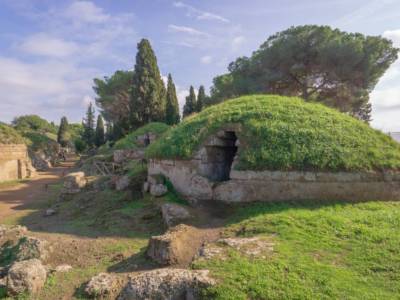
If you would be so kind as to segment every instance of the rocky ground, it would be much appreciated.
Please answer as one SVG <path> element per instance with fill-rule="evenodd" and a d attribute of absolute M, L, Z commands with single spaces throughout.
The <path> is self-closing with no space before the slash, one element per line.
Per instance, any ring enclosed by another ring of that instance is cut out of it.
<path fill-rule="evenodd" d="M 156 298 L 171 299 L 198 298 L 202 289 L 215 283 L 206 270 L 192 271 L 190 266 L 202 246 L 218 239 L 223 219 L 218 216 L 220 209 L 210 210 L 215 216 L 210 224 L 210 212 L 200 207 L 196 209 L 188 206 L 172 202 L 166 198 L 147 195 L 142 199 L 133 200 L 130 191 L 111 190 L 109 184 L 113 179 L 100 181 L 96 178 L 87 178 L 81 173 L 73 173 L 72 161 L 58 168 L 51 169 L 46 173 L 40 173 L 36 179 L 10 188 L 6 186 L 0 193 L 0 200 L 2 216 L 0 231 L 0 297 L 14 297 L 27 294 L 33 299 L 84 299 L 88 298 L 121 299 L 148 299 Z"/>

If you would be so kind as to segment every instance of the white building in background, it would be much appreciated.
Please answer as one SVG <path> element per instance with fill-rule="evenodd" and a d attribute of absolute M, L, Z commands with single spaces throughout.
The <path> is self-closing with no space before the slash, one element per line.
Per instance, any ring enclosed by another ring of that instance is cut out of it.
<path fill-rule="evenodd" d="M 400 132 L 390 132 L 389 135 L 395 140 L 399 142 L 400 142 Z"/>

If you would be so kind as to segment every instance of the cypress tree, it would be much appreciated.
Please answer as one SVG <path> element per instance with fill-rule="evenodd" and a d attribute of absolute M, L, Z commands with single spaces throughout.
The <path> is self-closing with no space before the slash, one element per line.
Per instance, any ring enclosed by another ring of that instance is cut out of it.
<path fill-rule="evenodd" d="M 61 119 L 60 124 L 57 135 L 57 141 L 62 147 L 66 147 L 68 143 L 69 139 L 68 130 L 68 122 L 66 117 L 64 115 Z"/>
<path fill-rule="evenodd" d="M 101 115 L 98 115 L 96 127 L 95 136 L 95 143 L 97 147 L 99 147 L 105 143 L 105 131 L 104 127 L 103 118 L 102 119 Z"/>
<path fill-rule="evenodd" d="M 95 141 L 95 123 L 94 125 L 95 119 L 94 121 L 95 116 L 95 112 L 92 103 L 90 103 L 87 110 L 86 115 L 86 117 L 83 122 L 84 128 L 83 138 L 89 148 L 93 148 Z"/>
<path fill-rule="evenodd" d="M 157 60 L 149 41 L 146 39 L 142 39 L 138 45 L 138 51 L 136 57 L 135 71 L 133 76 L 131 104 L 132 110 L 132 115 L 131 119 L 133 127 L 137 127 L 153 121 L 165 122 L 165 101 L 166 93 L 164 84 L 161 77 L 160 71 L 157 64 Z"/>
<path fill-rule="evenodd" d="M 174 85 L 171 74 L 169 74 L 168 77 L 167 91 L 166 102 L 166 120 L 165 120 L 168 125 L 171 125 L 178 124 L 180 120 L 179 109 L 178 99 L 177 98 L 175 85 Z"/>
<path fill-rule="evenodd" d="M 196 106 L 196 111 L 199 112 L 202 110 L 206 103 L 206 98 L 205 89 L 203 85 L 201 85 L 198 91 L 197 101 Z"/>
<path fill-rule="evenodd" d="M 184 118 L 193 113 L 196 111 L 196 97 L 193 86 L 190 86 L 190 89 L 189 94 L 186 98 L 186 101 L 183 110 L 183 116 Z"/>

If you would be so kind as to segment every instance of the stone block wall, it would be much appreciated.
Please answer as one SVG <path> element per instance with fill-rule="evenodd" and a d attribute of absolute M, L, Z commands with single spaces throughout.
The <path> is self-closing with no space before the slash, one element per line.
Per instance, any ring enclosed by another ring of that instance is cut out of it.
<path fill-rule="evenodd" d="M 32 166 L 29 158 L 27 149 L 26 145 L 22 144 L 0 144 L 0 181 L 13 180 L 26 178 L 34 176 L 35 170 Z"/>
<path fill-rule="evenodd" d="M 229 180 L 220 182 L 214 182 L 201 175 L 201 159 L 196 156 L 193 160 L 150 160 L 148 170 L 149 175 L 162 174 L 168 178 L 174 186 L 176 190 L 189 199 L 194 201 L 201 200 L 213 200 L 234 203 L 234 202 L 271 201 L 313 200 L 342 201 L 393 200 L 400 200 L 400 172 L 330 172 L 264 171 L 260 172 L 252 171 L 241 171 L 231 170 Z"/>

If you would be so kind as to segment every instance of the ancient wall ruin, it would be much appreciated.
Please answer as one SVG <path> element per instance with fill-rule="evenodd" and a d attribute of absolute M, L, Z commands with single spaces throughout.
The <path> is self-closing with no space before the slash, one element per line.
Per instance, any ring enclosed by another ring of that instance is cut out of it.
<path fill-rule="evenodd" d="M 34 175 L 35 170 L 32 166 L 29 158 L 27 149 L 26 145 L 22 144 L 0 144 L 0 181 L 4 181 L 11 180 L 28 178 Z"/>
<path fill-rule="evenodd" d="M 235 154 L 240 144 L 233 131 L 221 131 L 207 140 L 191 160 L 160 160 L 154 159 L 150 160 L 148 170 L 149 176 L 162 174 L 168 178 L 174 186 L 176 190 L 189 199 L 194 200 L 214 200 L 228 202 L 275 201 L 300 200 L 336 200 L 355 201 L 378 200 L 400 200 L 400 172 L 387 171 L 379 172 L 311 172 L 289 171 L 235 171 Z"/>

